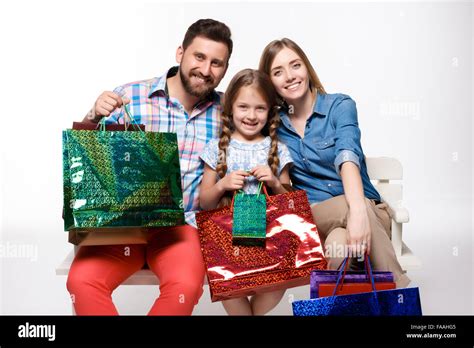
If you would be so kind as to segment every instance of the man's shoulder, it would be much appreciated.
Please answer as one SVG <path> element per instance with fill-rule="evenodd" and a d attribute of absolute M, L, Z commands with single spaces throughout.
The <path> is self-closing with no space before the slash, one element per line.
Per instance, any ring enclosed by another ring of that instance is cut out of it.
<path fill-rule="evenodd" d="M 125 91 L 134 90 L 150 89 L 157 85 L 160 79 L 160 77 L 155 77 L 148 79 L 144 79 L 126 83 L 115 88 L 115 90 L 120 90 Z"/>
<path fill-rule="evenodd" d="M 214 105 L 215 106 L 219 108 L 221 108 L 223 107 L 224 99 L 224 93 L 219 91 L 214 90 L 211 97 Z"/>

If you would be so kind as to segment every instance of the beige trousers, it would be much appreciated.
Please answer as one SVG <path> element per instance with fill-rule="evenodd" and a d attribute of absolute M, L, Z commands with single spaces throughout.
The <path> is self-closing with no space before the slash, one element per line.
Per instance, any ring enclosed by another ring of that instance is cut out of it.
<path fill-rule="evenodd" d="M 312 212 L 323 244 L 328 264 L 328 269 L 337 269 L 346 255 L 348 234 L 346 229 L 349 210 L 344 194 L 322 202 L 311 205 Z M 366 199 L 367 209 L 371 231 L 371 245 L 370 258 L 373 269 L 393 272 L 395 281 L 398 288 L 405 287 L 409 284 L 410 280 L 404 273 L 397 259 L 390 239 L 391 235 L 391 219 L 387 209 L 387 205 L 383 203 L 376 205 L 374 201 Z M 360 269 L 362 265 L 361 258 L 353 257 L 350 260 L 351 269 Z"/>

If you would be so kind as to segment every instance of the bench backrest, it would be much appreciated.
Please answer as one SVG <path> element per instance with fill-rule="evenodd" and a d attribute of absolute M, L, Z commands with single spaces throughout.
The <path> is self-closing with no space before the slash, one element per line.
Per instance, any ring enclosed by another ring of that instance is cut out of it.
<path fill-rule="evenodd" d="M 386 199 L 395 202 L 402 200 L 402 185 L 398 183 L 392 183 L 391 180 L 402 180 L 403 176 L 403 169 L 401 163 L 397 159 L 388 157 L 366 157 L 367 168 L 369 176 L 378 192 Z"/>

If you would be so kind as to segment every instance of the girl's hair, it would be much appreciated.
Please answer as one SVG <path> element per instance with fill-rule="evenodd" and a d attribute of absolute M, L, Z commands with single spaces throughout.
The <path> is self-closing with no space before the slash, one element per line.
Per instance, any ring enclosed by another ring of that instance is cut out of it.
<path fill-rule="evenodd" d="M 277 111 L 277 95 L 271 81 L 267 75 L 260 71 L 251 69 L 244 69 L 236 74 L 231 81 L 225 93 L 222 118 L 222 130 L 219 142 L 219 154 L 216 169 L 216 171 L 222 179 L 227 171 L 226 154 L 233 130 L 234 130 L 232 116 L 232 107 L 236 99 L 241 88 L 251 86 L 255 88 L 265 100 L 269 109 L 268 116 L 266 124 L 262 130 L 262 134 L 271 138 L 271 146 L 268 158 L 268 164 L 275 175 L 278 174 L 279 161 L 278 154 L 278 145 L 277 130 L 280 123 L 280 119 Z"/>
<path fill-rule="evenodd" d="M 312 94 L 315 95 L 317 90 L 320 94 L 326 94 L 325 90 L 308 58 L 302 49 L 293 41 L 287 38 L 284 38 L 280 40 L 275 40 L 269 43 L 265 48 L 261 56 L 259 66 L 259 70 L 270 76 L 271 66 L 276 56 L 279 52 L 285 48 L 288 48 L 292 50 L 301 58 L 305 65 L 308 71 L 309 75 L 309 87 Z"/>

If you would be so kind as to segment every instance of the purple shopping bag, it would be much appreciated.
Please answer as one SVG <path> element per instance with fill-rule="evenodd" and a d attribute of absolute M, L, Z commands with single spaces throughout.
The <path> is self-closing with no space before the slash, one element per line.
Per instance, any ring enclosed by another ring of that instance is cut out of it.
<path fill-rule="evenodd" d="M 319 288 L 320 284 L 335 284 L 337 280 L 339 271 L 333 270 L 315 270 L 311 272 L 310 281 L 310 297 L 311 299 L 320 297 L 319 292 Z M 370 282 L 365 271 L 346 271 L 344 283 L 365 283 Z M 383 271 L 374 271 L 373 274 L 375 283 L 390 283 L 394 282 L 393 272 Z"/>
<path fill-rule="evenodd" d="M 393 289 L 389 290 L 377 291 L 370 263 L 368 260 L 368 266 L 367 273 L 371 283 L 372 291 L 370 292 L 336 296 L 336 290 L 341 282 L 344 269 L 342 269 L 338 272 L 336 284 L 332 296 L 327 297 L 313 298 L 308 300 L 294 301 L 292 304 L 294 316 L 421 316 L 422 313 L 419 289 L 415 288 Z M 347 259 L 342 263 L 344 268 Z"/>

